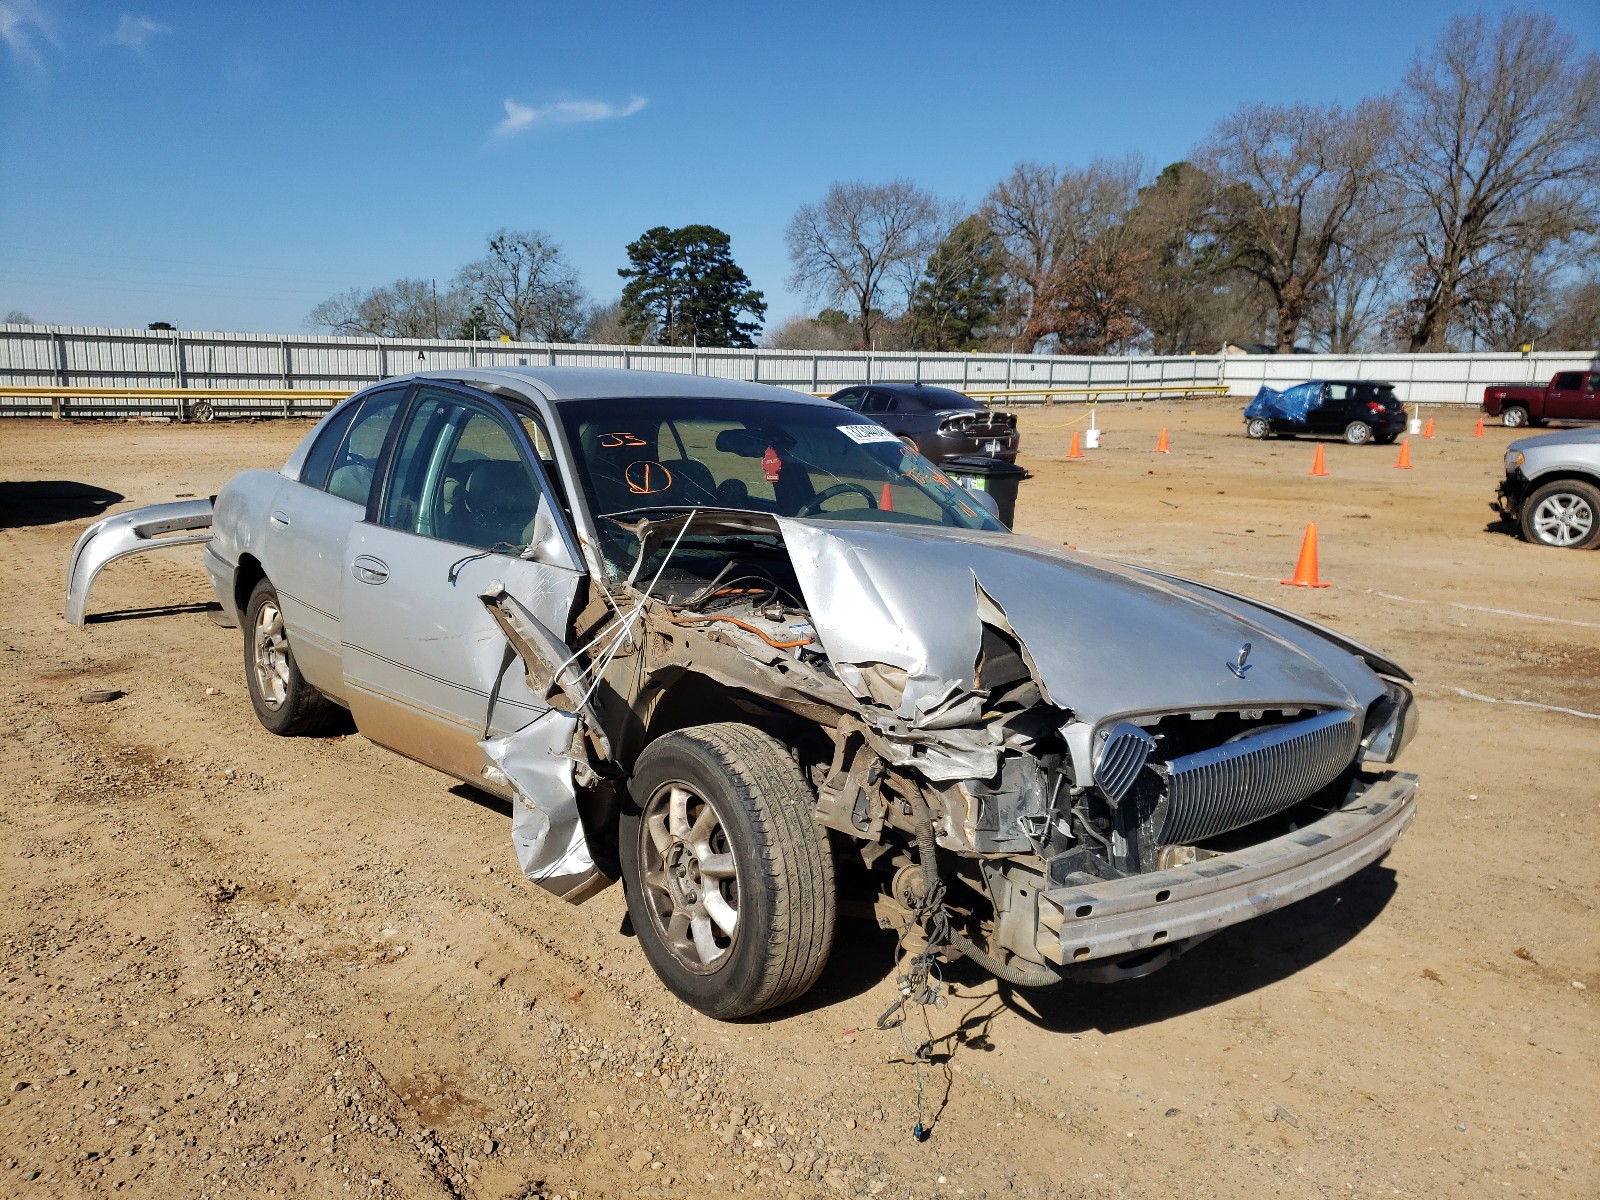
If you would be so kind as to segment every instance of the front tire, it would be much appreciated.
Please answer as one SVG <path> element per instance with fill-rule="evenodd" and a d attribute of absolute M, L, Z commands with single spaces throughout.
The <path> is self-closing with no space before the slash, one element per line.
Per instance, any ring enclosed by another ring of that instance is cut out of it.
<path fill-rule="evenodd" d="M 1580 480 L 1559 480 L 1536 489 L 1522 505 L 1520 525 L 1524 539 L 1537 544 L 1562 549 L 1590 549 L 1600 545 L 1600 488 Z"/>
<path fill-rule="evenodd" d="M 1346 426 L 1343 432 L 1343 440 L 1350 445 L 1363 445 L 1372 440 L 1373 434 L 1372 426 L 1363 421 L 1353 421 Z"/>
<path fill-rule="evenodd" d="M 1254 418 L 1247 422 L 1246 431 L 1247 437 L 1257 440 L 1263 440 L 1271 434 L 1271 423 L 1265 418 Z"/>
<path fill-rule="evenodd" d="M 1528 410 L 1520 406 L 1513 405 L 1504 408 L 1501 415 L 1502 426 L 1510 428 L 1518 428 L 1530 425 Z"/>
<path fill-rule="evenodd" d="M 244 645 L 244 672 L 252 706 L 263 727 L 280 737 L 325 733 L 337 723 L 341 710 L 313 687 L 300 674 L 288 640 L 277 595 L 269 581 L 263 578 L 254 586 L 247 604 L 243 625 Z"/>
<path fill-rule="evenodd" d="M 676 731 L 653 742 L 638 758 L 620 825 L 620 858 L 629 912 L 643 951 L 661 981 L 684 1002 L 715 1019 L 744 1017 L 798 998 L 815 983 L 831 951 L 836 915 L 834 871 L 826 833 L 815 817 L 813 794 L 784 748 L 771 737 L 746 725 L 723 723 Z"/>

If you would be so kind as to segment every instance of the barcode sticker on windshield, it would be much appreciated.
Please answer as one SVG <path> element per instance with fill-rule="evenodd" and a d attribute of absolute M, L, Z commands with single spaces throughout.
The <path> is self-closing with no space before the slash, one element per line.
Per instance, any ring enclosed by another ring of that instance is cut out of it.
<path fill-rule="evenodd" d="M 897 437 L 887 429 L 877 424 L 864 424 L 860 425 L 848 425 L 838 427 L 840 431 L 857 443 L 866 444 L 898 441 Z"/>

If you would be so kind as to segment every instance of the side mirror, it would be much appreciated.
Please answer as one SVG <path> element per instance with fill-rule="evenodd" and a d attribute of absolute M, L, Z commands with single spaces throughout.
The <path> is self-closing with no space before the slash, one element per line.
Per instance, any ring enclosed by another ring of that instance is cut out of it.
<path fill-rule="evenodd" d="M 565 541 L 551 511 L 551 505 L 542 499 L 536 511 L 529 543 L 519 556 L 526 560 L 577 570 L 578 564 L 571 561 Z"/>

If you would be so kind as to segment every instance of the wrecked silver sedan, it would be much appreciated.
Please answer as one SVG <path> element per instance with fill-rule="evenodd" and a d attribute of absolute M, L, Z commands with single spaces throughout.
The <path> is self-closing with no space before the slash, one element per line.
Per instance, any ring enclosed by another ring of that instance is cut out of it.
<path fill-rule="evenodd" d="M 748 1015 L 801 996 L 819 976 L 834 942 L 837 866 L 875 877 L 879 922 L 902 935 L 902 995 L 927 999 L 934 960 L 964 957 L 1016 986 L 1143 975 L 1208 935 L 1331 886 L 1383 855 L 1413 816 L 1416 778 L 1387 770 L 1416 728 L 1407 674 L 1379 653 L 1275 608 L 1172 577 L 1085 556 L 1005 531 L 983 504 L 884 430 L 835 405 L 758 384 L 626 371 L 517 368 L 435 373 L 381 383 L 331 411 L 278 471 L 245 471 L 216 496 L 203 559 L 223 606 L 242 627 L 244 671 L 257 716 L 275 734 L 313 734 L 347 709 L 363 735 L 512 802 L 512 840 L 526 876 L 575 902 L 620 876 L 637 938 L 662 981 L 688 1004 L 721 1019 Z M 122 553 L 203 536 L 204 514 L 190 502 L 123 514 L 88 530 L 73 555 L 67 611 L 81 621 L 93 574 Z"/>

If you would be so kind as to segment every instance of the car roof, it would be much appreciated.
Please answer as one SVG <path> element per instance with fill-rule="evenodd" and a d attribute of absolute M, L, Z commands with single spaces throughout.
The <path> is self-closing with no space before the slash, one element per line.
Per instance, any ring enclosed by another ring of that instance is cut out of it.
<path fill-rule="evenodd" d="M 961 392 L 952 388 L 916 382 L 875 382 L 870 384 L 854 385 L 858 387 L 869 387 L 873 390 L 886 392 L 892 395 L 917 399 L 932 407 L 954 404 L 963 407 L 983 407 L 980 403 Z"/>
<path fill-rule="evenodd" d="M 508 366 L 504 367 L 476 367 L 422 372 L 405 378 L 440 379 L 480 386 L 495 386 L 520 391 L 531 399 L 542 398 L 556 404 L 581 400 L 643 398 L 729 398 L 822 405 L 828 402 L 795 390 L 751 382 L 682 373 L 646 371 L 609 367 Z"/>
<path fill-rule="evenodd" d="M 1348 379 L 1331 379 L 1319 381 L 1353 387 L 1365 386 L 1369 387 L 1392 388 L 1393 384 L 1387 381 Z"/>

